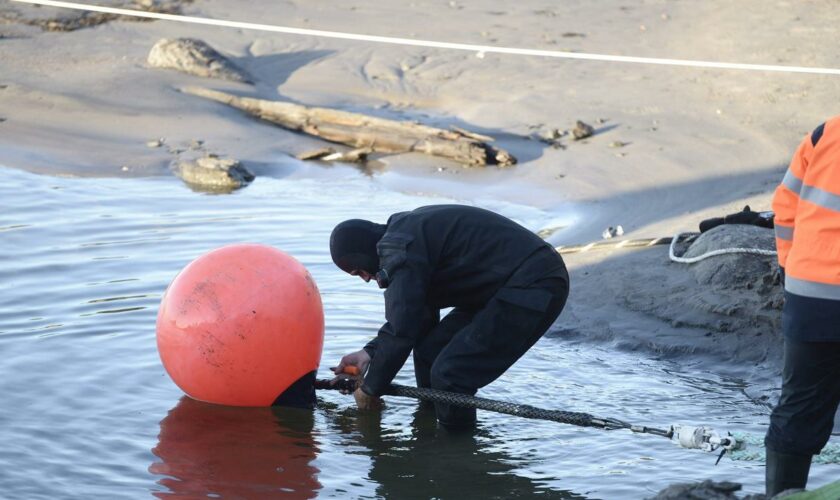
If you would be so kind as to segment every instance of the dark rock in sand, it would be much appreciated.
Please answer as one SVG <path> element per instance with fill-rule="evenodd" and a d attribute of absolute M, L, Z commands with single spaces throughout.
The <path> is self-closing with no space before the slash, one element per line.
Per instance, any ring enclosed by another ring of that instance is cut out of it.
<path fill-rule="evenodd" d="M 741 484 L 726 481 L 718 482 L 707 480 L 700 483 L 685 483 L 672 485 L 659 492 L 656 496 L 649 500 L 765 500 L 765 495 L 761 494 L 749 495 L 742 497 L 735 494 L 742 489 Z"/>
<path fill-rule="evenodd" d="M 658 494 L 650 500 L 684 500 L 688 499 L 707 500 L 737 500 L 740 498 L 734 494 L 742 488 L 741 484 L 729 482 L 718 482 L 707 480 L 700 483 L 687 483 L 671 485 L 658 493 Z"/>
<path fill-rule="evenodd" d="M 245 72 L 202 40 L 187 38 L 161 39 L 152 47 L 147 59 L 148 63 L 154 67 L 169 69 L 173 69 L 197 76 L 217 78 L 246 83 L 252 83 L 251 77 Z"/>
<path fill-rule="evenodd" d="M 574 129 L 572 130 L 572 134 L 575 140 L 579 140 L 590 137 L 594 134 L 594 128 L 590 125 L 578 120 Z"/>
<path fill-rule="evenodd" d="M 725 481 L 719 482 L 709 480 L 698 483 L 680 483 L 672 485 L 660 491 L 655 497 L 652 497 L 648 500 L 781 500 L 806 490 L 796 489 L 787 490 L 771 497 L 761 494 L 750 494 L 742 497 L 735 494 L 742 489 L 742 484 Z M 834 498 L 832 497 L 825 497 L 814 495 L 814 498 Z"/>
<path fill-rule="evenodd" d="M 68 32 L 96 26 L 116 20 L 120 20 L 136 22 L 147 22 L 153 19 L 98 12 L 47 8 L 41 9 L 34 6 L 23 5 L 12 8 L 8 7 L 0 9 L 0 21 L 25 24 L 38 27 L 46 31 Z M 116 1 L 104 2 L 105 6 L 133 10 L 171 14 L 181 14 L 181 4 L 190 3 L 192 0 L 136 0 L 132 1 Z"/>
<path fill-rule="evenodd" d="M 220 158 L 213 156 L 208 156 L 192 161 L 182 161 L 175 164 L 172 170 L 190 186 L 199 190 L 220 192 L 231 191 L 245 186 L 255 178 L 253 174 L 237 160 Z"/>

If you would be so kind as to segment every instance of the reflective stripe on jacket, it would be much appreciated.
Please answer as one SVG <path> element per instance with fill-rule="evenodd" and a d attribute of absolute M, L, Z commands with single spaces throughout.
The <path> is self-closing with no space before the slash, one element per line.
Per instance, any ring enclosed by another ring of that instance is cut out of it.
<path fill-rule="evenodd" d="M 799 296 L 840 301 L 840 117 L 835 117 L 818 127 L 801 142 L 780 185 L 776 189 L 772 205 L 775 216 L 776 243 L 779 263 L 785 272 L 785 291 Z"/>

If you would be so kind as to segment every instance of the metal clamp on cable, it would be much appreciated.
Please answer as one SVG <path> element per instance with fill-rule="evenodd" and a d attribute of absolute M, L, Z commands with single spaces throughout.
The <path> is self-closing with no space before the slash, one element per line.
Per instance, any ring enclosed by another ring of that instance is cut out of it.
<path fill-rule="evenodd" d="M 595 417 L 591 419 L 591 425 L 595 427 L 599 427 L 607 430 L 624 429 L 630 428 L 632 426 L 630 424 L 617 419 L 609 418 L 603 418 Z"/>
<path fill-rule="evenodd" d="M 720 455 L 716 463 L 717 464 L 726 452 L 739 449 L 739 442 L 730 434 L 722 436 L 712 428 L 700 426 L 688 426 L 672 425 L 673 435 L 673 439 L 677 441 L 681 447 L 691 449 L 699 449 L 709 452 L 721 451 Z"/>
<path fill-rule="evenodd" d="M 661 436 L 671 439 L 673 432 L 673 428 L 669 428 L 668 430 L 661 429 L 640 425 L 631 425 L 630 430 L 635 433 L 643 433 Z"/>

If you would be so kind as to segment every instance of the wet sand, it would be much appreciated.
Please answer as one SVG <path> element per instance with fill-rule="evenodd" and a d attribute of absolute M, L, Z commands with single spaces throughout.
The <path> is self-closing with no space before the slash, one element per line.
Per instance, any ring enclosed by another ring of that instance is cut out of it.
<path fill-rule="evenodd" d="M 77 16 L 71 12 L 6 3 L 0 11 L 0 165 L 51 175 L 105 177 L 170 175 L 169 162 L 193 150 L 235 157 L 259 176 L 307 175 L 293 155 L 325 143 L 263 123 L 221 105 L 177 92 L 178 87 L 199 85 L 243 95 L 331 107 L 398 119 L 413 119 L 444 128 L 454 125 L 491 136 L 520 159 L 515 168 L 469 168 L 417 154 L 379 157 L 373 174 L 394 190 L 455 197 L 466 201 L 489 198 L 532 205 L 554 213 L 565 228 L 549 237 L 555 245 L 597 241 L 605 227 L 621 223 L 628 238 L 665 236 L 696 228 L 700 220 L 740 210 L 745 204 L 764 211 L 799 139 L 831 114 L 840 79 L 827 76 L 667 67 L 521 57 L 341 41 L 166 22 L 113 21 L 69 32 L 47 32 L 27 20 Z M 446 41 L 598 53 L 750 63 L 840 67 L 840 55 L 826 48 L 840 17 L 832 2 L 684 2 L 652 1 L 644 4 L 530 1 L 509 5 L 487 0 L 468 2 L 283 2 L 218 0 L 179 4 L 184 14 L 278 25 Z M 779 331 L 752 329 L 721 333 L 705 318 L 662 306 L 675 290 L 697 286 L 683 266 L 667 264 L 667 249 L 662 248 L 584 254 L 568 257 L 574 289 L 557 334 L 580 335 L 613 343 L 619 348 L 695 356 L 706 355 L 736 369 L 748 369 L 758 382 L 757 399 L 772 394 L 781 361 Z M 201 38 L 257 78 L 254 86 L 202 78 L 148 67 L 145 58 L 154 43 L 165 36 Z M 597 134 L 580 142 L 563 138 L 559 149 L 532 138 L 541 131 L 572 128 L 578 119 L 594 125 Z M 148 147 L 147 142 L 161 138 L 163 147 Z"/>

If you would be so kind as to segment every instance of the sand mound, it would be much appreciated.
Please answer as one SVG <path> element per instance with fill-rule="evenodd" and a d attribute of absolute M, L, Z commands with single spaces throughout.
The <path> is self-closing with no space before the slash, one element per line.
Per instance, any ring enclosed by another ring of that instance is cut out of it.
<path fill-rule="evenodd" d="M 754 289 L 761 295 L 768 296 L 781 297 L 781 291 L 778 280 L 776 258 L 772 256 L 759 256 L 742 253 L 735 253 L 718 256 L 698 262 L 690 267 L 698 283 L 721 289 L 731 290 Z M 683 257 L 696 257 L 717 250 L 732 248 L 775 250 L 774 234 L 772 230 L 752 225 L 728 224 L 716 227 L 700 235 L 685 253 Z"/>
<path fill-rule="evenodd" d="M 609 253 L 572 254 L 564 257 L 570 268 L 572 286 L 568 307 L 557 326 L 567 333 L 571 331 L 586 337 L 615 341 L 619 347 L 632 350 L 643 349 L 669 355 L 706 354 L 730 361 L 756 363 L 772 359 L 780 359 L 782 290 L 776 275 L 775 257 L 749 254 L 730 254 L 714 256 L 694 264 L 675 263 L 669 260 L 667 247 L 662 246 L 641 250 L 616 250 Z M 773 249 L 773 230 L 743 225 L 723 225 L 700 236 L 685 253 L 685 257 L 695 257 L 711 251 L 735 247 Z"/>

